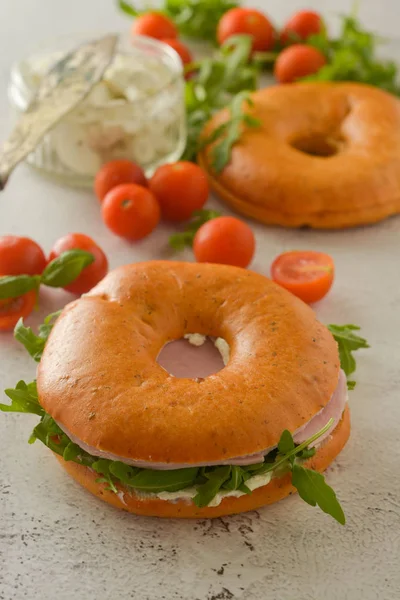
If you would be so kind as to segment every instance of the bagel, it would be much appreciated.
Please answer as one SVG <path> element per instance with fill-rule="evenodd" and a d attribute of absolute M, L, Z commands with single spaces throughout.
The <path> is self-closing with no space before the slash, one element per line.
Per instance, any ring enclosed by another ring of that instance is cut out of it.
<path fill-rule="evenodd" d="M 292 227 L 308 226 L 313 228 L 336 229 L 372 224 L 400 212 L 400 101 L 388 93 L 375 87 L 356 83 L 317 82 L 280 85 L 258 91 L 251 96 L 254 103 L 251 114 L 261 121 L 261 127 L 244 129 L 240 140 L 233 148 L 230 162 L 219 175 L 212 168 L 213 145 L 204 148 L 198 157 L 199 163 L 207 172 L 213 189 L 228 205 L 238 212 L 264 223 Z M 204 134 L 206 138 L 230 117 L 225 108 L 215 116 L 206 127 Z"/>
<path fill-rule="evenodd" d="M 294 296 L 259 274 L 230 266 L 156 261 L 122 267 L 112 272 L 88 294 L 67 306 L 57 320 L 47 342 L 38 368 L 37 389 L 40 405 L 83 455 L 157 473 L 197 471 L 203 467 L 259 464 L 276 447 L 284 430 L 292 431 L 295 444 L 303 443 L 329 422 L 330 427 L 316 443 L 316 454 L 308 461 L 312 468 L 322 471 L 332 462 L 347 441 L 350 429 L 345 378 L 340 368 L 337 345 L 329 331 L 318 322 L 313 311 Z M 95 495 L 116 506 L 143 515 L 175 517 L 211 517 L 254 509 L 278 500 L 293 492 L 290 475 L 277 476 L 248 494 L 224 492 L 218 504 L 199 508 L 180 488 L 174 492 L 146 493 L 131 487 L 118 485 L 112 493 L 93 467 L 59 459 L 68 473 Z M 175 378 L 158 364 L 157 357 L 167 343 L 193 333 L 225 339 L 230 348 L 230 359 L 222 370 L 203 379 Z"/>

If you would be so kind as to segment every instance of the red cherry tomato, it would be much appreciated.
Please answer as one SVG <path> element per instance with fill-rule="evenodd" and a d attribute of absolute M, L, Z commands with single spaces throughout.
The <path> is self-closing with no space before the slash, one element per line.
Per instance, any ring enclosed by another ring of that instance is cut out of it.
<path fill-rule="evenodd" d="M 78 233 L 73 234 L 69 234 L 59 239 L 54 245 L 49 256 L 49 261 L 54 259 L 64 252 L 75 249 L 83 250 L 92 253 L 95 259 L 93 263 L 86 267 L 75 281 L 64 288 L 74 294 L 80 295 L 88 292 L 98 283 L 104 278 L 108 271 L 108 260 L 102 249 L 87 235 Z"/>
<path fill-rule="evenodd" d="M 46 258 L 42 249 L 36 242 L 28 238 L 9 235 L 0 237 L 0 276 L 5 275 L 37 275 L 42 273 L 47 263 Z"/>
<path fill-rule="evenodd" d="M 168 45 L 175 50 L 180 57 L 183 64 L 184 65 L 188 64 L 194 61 L 191 53 L 187 46 L 177 39 L 171 38 L 162 39 L 162 42 Z"/>
<path fill-rule="evenodd" d="M 96 176 L 94 186 L 96 195 L 101 203 L 109 191 L 115 187 L 122 184 L 132 183 L 146 187 L 148 186 L 148 182 L 142 168 L 133 162 L 123 159 L 119 160 L 115 160 L 107 163 L 101 167 Z"/>
<path fill-rule="evenodd" d="M 22 296 L 17 298 L 4 300 L 0 300 L 0 331 L 9 331 L 13 330 L 19 319 L 28 317 L 32 312 L 36 303 L 36 291 L 33 290 Z"/>
<path fill-rule="evenodd" d="M 307 303 L 313 303 L 322 299 L 330 291 L 334 278 L 335 268 L 333 259 L 328 255 L 320 252 L 312 251 L 292 251 L 283 253 L 274 260 L 271 267 L 271 276 L 274 281 Z"/>
<path fill-rule="evenodd" d="M 300 78 L 313 74 L 319 71 L 327 62 L 325 56 L 318 50 L 310 46 L 299 44 L 295 44 L 284 49 L 279 55 L 275 63 L 274 74 L 277 80 L 281 83 L 290 83 L 295 81 Z"/>
<path fill-rule="evenodd" d="M 247 34 L 253 37 L 253 51 L 266 51 L 271 50 L 274 45 L 275 39 L 275 32 L 271 23 L 265 15 L 257 10 L 245 8 L 233 8 L 225 13 L 219 22 L 217 30 L 217 36 L 218 42 L 221 46 L 227 39 L 238 34 Z"/>
<path fill-rule="evenodd" d="M 195 236 L 193 246 L 195 257 L 198 262 L 205 262 L 232 265 L 245 268 L 249 265 L 254 255 L 255 249 L 255 240 L 254 235 L 251 229 L 245 222 L 233 217 L 219 217 L 209 221 L 200 227 Z"/>
<path fill-rule="evenodd" d="M 125 184 L 116 187 L 107 194 L 102 205 L 102 217 L 107 227 L 117 235 L 132 241 L 140 240 L 150 234 L 158 224 L 160 219 L 160 208 L 156 198 L 150 190 L 133 184 Z"/>
<path fill-rule="evenodd" d="M 132 33 L 135 35 L 142 35 L 147 36 L 161 40 L 167 38 L 176 38 L 178 35 L 178 31 L 174 23 L 167 17 L 160 13 L 150 12 L 138 17 L 133 23 L 132 28 Z"/>
<path fill-rule="evenodd" d="M 176 163 L 164 165 L 158 168 L 150 181 L 149 185 L 150 189 L 156 197 L 160 205 L 162 215 L 164 219 L 174 222 L 181 222 L 190 219 L 194 211 L 199 210 L 203 207 L 209 196 L 209 186 L 206 174 L 199 166 L 189 162 L 182 161 Z"/>
<path fill-rule="evenodd" d="M 304 41 L 312 35 L 320 33 L 324 28 L 324 23 L 321 16 L 316 12 L 307 10 L 303 10 L 296 13 L 288 20 L 283 29 L 280 36 L 281 43 L 284 45 L 291 42 Z"/>

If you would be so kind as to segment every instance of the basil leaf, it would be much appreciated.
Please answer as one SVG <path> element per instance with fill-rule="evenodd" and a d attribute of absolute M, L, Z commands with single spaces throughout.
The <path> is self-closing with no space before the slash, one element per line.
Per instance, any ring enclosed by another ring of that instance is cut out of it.
<path fill-rule="evenodd" d="M 175 251 L 183 250 L 187 246 L 192 247 L 195 235 L 200 227 L 208 221 L 221 216 L 219 211 L 202 209 L 194 212 L 191 220 L 187 226 L 184 232 L 172 235 L 169 239 L 169 244 Z"/>
<path fill-rule="evenodd" d="M 197 487 L 197 493 L 193 500 L 193 501 L 198 508 L 208 506 L 219 491 L 224 483 L 229 479 L 231 472 L 231 466 L 221 466 L 212 471 L 207 473 L 208 481 L 205 483 Z"/>
<path fill-rule="evenodd" d="M 20 297 L 32 290 L 38 289 L 40 284 L 40 276 L 19 275 L 17 276 L 4 276 L 0 277 L 0 300 Z"/>
<path fill-rule="evenodd" d="M 356 382 L 351 380 L 348 380 L 347 383 L 348 390 L 350 391 L 354 390 L 356 386 Z"/>
<path fill-rule="evenodd" d="M 199 469 L 196 467 L 192 468 L 188 468 L 168 471 L 158 471 L 146 469 L 141 469 L 131 480 L 130 484 L 132 487 L 141 491 L 156 493 L 165 491 L 169 492 L 173 492 L 181 490 L 191 486 L 195 482 Z"/>
<path fill-rule="evenodd" d="M 356 363 L 352 353 L 357 350 L 363 348 L 369 348 L 367 340 L 353 333 L 360 330 L 360 327 L 353 325 L 328 325 L 327 327 L 332 334 L 338 345 L 341 367 L 347 376 L 351 375 L 356 370 Z"/>
<path fill-rule="evenodd" d="M 280 440 L 278 444 L 278 450 L 280 454 L 284 455 L 292 451 L 295 447 L 295 446 L 291 433 L 287 430 L 285 430 L 282 434 Z"/>
<path fill-rule="evenodd" d="M 292 484 L 297 489 L 300 496 L 303 500 L 312 506 L 318 505 L 323 512 L 330 515 L 343 525 L 345 524 L 345 516 L 342 509 L 332 488 L 326 484 L 324 477 L 321 473 L 294 464 L 292 472 Z"/>
<path fill-rule="evenodd" d="M 136 17 L 140 15 L 140 11 L 136 10 L 131 4 L 123 0 L 118 0 L 118 6 L 122 12 L 126 14 L 131 17 Z"/>
<path fill-rule="evenodd" d="M 0 404 L 0 411 L 5 412 L 14 412 L 35 414 L 43 417 L 45 413 L 39 403 L 36 386 L 36 382 L 34 382 L 27 384 L 23 381 L 19 381 L 14 389 L 6 389 L 5 393 L 11 400 L 11 405 Z"/>
<path fill-rule="evenodd" d="M 52 287 L 64 287 L 72 283 L 81 273 L 85 268 L 94 262 L 94 256 L 90 253 L 79 249 L 75 250 L 66 251 L 49 263 L 42 274 L 41 280 L 43 284 Z"/>
<path fill-rule="evenodd" d="M 39 362 L 42 356 L 43 351 L 49 335 L 54 325 L 55 320 L 57 319 L 61 312 L 60 310 L 58 312 L 51 314 L 45 319 L 43 324 L 39 326 L 39 335 L 36 335 L 31 328 L 24 325 L 22 317 L 18 322 L 14 330 L 14 338 L 21 343 L 36 362 Z"/>

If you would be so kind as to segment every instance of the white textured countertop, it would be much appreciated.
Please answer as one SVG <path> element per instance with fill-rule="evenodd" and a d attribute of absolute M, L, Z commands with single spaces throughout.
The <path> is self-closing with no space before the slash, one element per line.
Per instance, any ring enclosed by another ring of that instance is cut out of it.
<path fill-rule="evenodd" d="M 27 416 L 0 415 L 0 600 L 104 600 L 108 599 L 167 600 L 397 600 L 400 596 L 400 396 L 400 275 L 399 264 L 400 216 L 375 227 L 335 233 L 284 230 L 255 226 L 259 250 L 253 267 L 266 275 L 272 258 L 285 249 L 302 248 L 323 250 L 335 256 L 338 277 L 333 292 L 317 309 L 322 322 L 358 323 L 371 345 L 371 350 L 358 353 L 357 387 L 350 397 L 353 427 L 351 440 L 327 475 L 338 495 L 349 521 L 344 528 L 318 510 L 311 508 L 295 496 L 258 512 L 213 521 L 181 522 L 140 518 L 117 511 L 95 499 L 66 476 L 49 452 L 38 443 L 31 447 L 25 442 L 36 419 Z M 82 231 L 94 237 L 108 253 L 112 266 L 169 255 L 165 250 L 168 231 L 163 229 L 140 244 L 130 246 L 107 232 L 101 223 L 97 201 L 92 194 L 56 186 L 22 165 L 0 197 L 0 235 L 11 233 L 31 235 L 48 250 L 58 237 L 70 231 Z M 0 0 L 0 138 L 4 138 L 8 130 L 6 87 L 10 63 L 43 39 L 76 30 L 121 29 L 130 24 L 118 15 L 111 0 Z M 9 335 L 0 336 L 0 389 L 14 385 L 19 378 L 33 379 L 35 365 Z M 397 35 L 399 11 L 398 0 L 363 0 L 361 10 L 365 23 L 388 35 Z M 278 21 L 304 5 L 300 0 L 270 0 L 253 4 L 266 7 Z M 68 294 L 58 293 L 42 297 L 40 318 L 69 300 Z M 348 0 L 320 2 L 316 0 L 306 3 L 332 13 L 349 10 Z"/>

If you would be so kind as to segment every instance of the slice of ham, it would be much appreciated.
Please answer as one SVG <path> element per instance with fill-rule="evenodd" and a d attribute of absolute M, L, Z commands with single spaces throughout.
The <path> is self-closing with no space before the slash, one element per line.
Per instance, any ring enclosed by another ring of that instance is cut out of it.
<path fill-rule="evenodd" d="M 223 461 L 206 462 L 193 464 L 167 463 L 159 463 L 141 460 L 132 460 L 103 451 L 87 445 L 81 441 L 64 427 L 61 423 L 57 422 L 59 426 L 69 438 L 83 450 L 93 456 L 114 461 L 119 461 L 132 466 L 140 468 L 158 470 L 171 470 L 199 466 L 231 465 L 240 466 L 244 466 L 263 462 L 265 456 L 277 446 L 266 448 L 257 453 L 240 457 L 233 458 Z M 324 435 L 317 439 L 313 445 L 317 446 L 325 439 L 329 436 L 338 424 L 342 416 L 347 400 L 347 390 L 346 377 L 343 371 L 340 370 L 338 385 L 328 404 L 307 423 L 293 433 L 293 439 L 298 444 L 306 440 L 322 429 L 332 417 L 334 421 L 331 427 Z"/>

